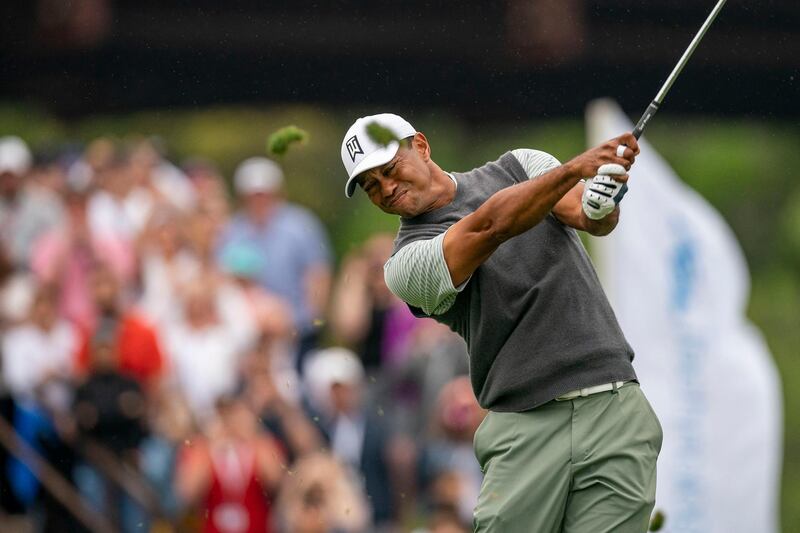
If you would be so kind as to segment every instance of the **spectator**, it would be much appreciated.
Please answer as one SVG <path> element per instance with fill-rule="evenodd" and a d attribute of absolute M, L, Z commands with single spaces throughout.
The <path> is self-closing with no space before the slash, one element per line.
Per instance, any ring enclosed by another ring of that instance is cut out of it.
<path fill-rule="evenodd" d="M 260 334 L 270 339 L 287 339 L 291 333 L 292 323 L 291 309 L 287 303 L 277 296 L 267 291 L 259 284 L 257 279 L 259 272 L 263 270 L 262 257 L 255 249 L 241 244 L 233 243 L 226 247 L 221 258 L 221 268 L 229 275 L 243 293 L 248 305 L 248 314 L 254 318 Z"/>
<path fill-rule="evenodd" d="M 440 393 L 447 383 L 459 376 L 468 375 L 469 358 L 464 341 L 447 327 L 432 320 L 420 320 L 412 335 L 403 362 L 391 372 L 388 388 L 389 402 L 393 407 L 393 420 L 398 429 L 416 440 L 428 430 L 428 422 L 433 416 Z"/>
<path fill-rule="evenodd" d="M 52 286 L 43 286 L 36 290 L 28 321 L 8 330 L 2 340 L 3 377 L 8 388 L 18 401 L 35 402 L 38 387 L 50 378 L 71 379 L 74 359 L 79 347 L 79 334 L 70 323 L 59 318 L 56 307 L 57 293 Z"/>
<path fill-rule="evenodd" d="M 148 320 L 137 311 L 128 307 L 124 304 L 118 281 L 111 269 L 99 266 L 90 272 L 91 278 L 91 291 L 95 312 L 97 316 L 96 324 L 85 336 L 83 346 L 78 359 L 79 369 L 86 370 L 90 365 L 91 352 L 90 339 L 102 332 L 110 338 L 109 342 L 113 342 L 115 351 L 118 358 L 116 367 L 120 372 L 137 380 L 141 384 L 149 386 L 161 377 L 164 367 L 164 361 L 155 330 Z"/>
<path fill-rule="evenodd" d="M 320 449 L 322 445 L 322 438 L 318 430 L 308 417 L 300 405 L 299 398 L 296 393 L 299 388 L 296 374 L 291 366 L 286 367 L 275 360 L 280 354 L 275 343 L 264 338 L 255 348 L 248 359 L 246 367 L 243 396 L 264 427 L 271 433 L 282 446 L 291 462 L 307 454 Z"/>
<path fill-rule="evenodd" d="M 143 473 L 157 494 L 162 508 L 168 518 L 177 521 L 181 516 L 184 506 L 174 491 L 177 464 L 181 449 L 195 434 L 197 429 L 189 406 L 184 396 L 179 389 L 169 384 L 165 384 L 150 392 L 149 411 L 149 421 L 150 433 L 142 444 L 140 465 Z"/>
<path fill-rule="evenodd" d="M 126 285 L 132 278 L 135 270 L 135 255 L 130 243 L 108 234 L 100 235 L 91 231 L 87 219 L 87 206 L 88 189 L 69 189 L 66 194 L 67 216 L 66 224 L 42 235 L 34 245 L 30 266 L 39 281 L 58 285 L 60 289 L 60 313 L 85 331 L 92 331 L 96 325 L 97 313 L 93 300 L 89 273 L 100 266 L 110 269 L 118 280 Z"/>
<path fill-rule="evenodd" d="M 133 185 L 130 195 L 130 201 L 138 203 L 143 216 L 141 222 L 145 223 L 156 208 L 163 205 L 173 206 L 183 212 L 187 212 L 196 206 L 196 195 L 193 185 L 184 172 L 163 157 L 163 145 L 154 138 L 136 140 L 131 144 L 129 160 Z M 140 223 L 139 230 L 144 226 Z"/>
<path fill-rule="evenodd" d="M 193 186 L 197 200 L 197 207 L 208 213 L 220 225 L 227 220 L 229 213 L 229 206 L 224 179 L 214 163 L 201 157 L 194 157 L 189 159 L 182 164 L 183 169 Z"/>
<path fill-rule="evenodd" d="M 138 470 L 138 448 L 146 435 L 146 407 L 144 394 L 138 382 L 120 372 L 116 325 L 103 322 L 90 341 L 89 373 L 86 379 L 76 390 L 73 410 L 79 432 L 80 442 L 98 446 L 109 452 L 121 463 Z M 147 529 L 147 516 L 144 509 L 101 475 L 89 462 L 76 466 L 74 476 L 80 491 L 98 510 L 110 518 L 125 533 Z"/>
<path fill-rule="evenodd" d="M 44 286 L 37 289 L 27 321 L 8 330 L 2 340 L 3 378 L 13 398 L 13 404 L 5 404 L 9 415 L 6 420 L 12 421 L 19 436 L 41 453 L 50 457 L 58 455 L 66 458 L 58 467 L 65 466 L 68 460 L 52 423 L 50 413 L 43 409 L 40 400 L 44 393 L 48 402 L 63 412 L 65 406 L 56 404 L 70 401 L 70 390 L 60 385 L 71 379 L 74 359 L 79 345 L 79 335 L 72 325 L 58 316 L 56 308 L 57 295 L 52 287 Z M 35 474 L 23 463 L 14 458 L 9 458 L 0 467 L 12 493 L 22 504 L 31 505 L 37 496 L 39 487 Z M 50 499 L 43 502 L 45 523 L 52 523 L 53 511 L 57 508 Z"/>
<path fill-rule="evenodd" d="M 13 208 L 17 195 L 22 187 L 22 181 L 29 171 L 32 164 L 32 156 L 26 143 L 18 137 L 12 136 L 0 137 L 0 205 L 1 209 L 0 213 L 4 222 L 9 208 Z"/>
<path fill-rule="evenodd" d="M 20 268 L 27 268 L 33 243 L 41 234 L 62 223 L 64 216 L 63 204 L 58 194 L 64 182 L 64 172 L 55 161 L 44 158 L 31 167 L 32 159 L 27 146 L 22 140 L 16 137 L 2 137 L 0 142 L 0 241 L 10 255 L 14 265 Z"/>
<path fill-rule="evenodd" d="M 280 523 L 284 530 L 294 533 L 357 533 L 367 531 L 368 517 L 368 506 L 363 494 L 343 466 L 327 453 L 320 452 L 305 457 L 297 462 L 292 476 L 286 478 L 278 504 Z"/>
<path fill-rule="evenodd" d="M 377 234 L 369 239 L 362 247 L 346 257 L 332 297 L 331 323 L 332 331 L 337 339 L 357 352 L 369 375 L 379 375 L 384 366 L 396 366 L 404 360 L 408 350 L 413 332 L 422 322 L 415 318 L 404 302 L 391 293 L 384 281 L 383 266 L 391 254 L 393 238 L 387 234 Z"/>
<path fill-rule="evenodd" d="M 213 413 L 215 403 L 219 397 L 234 393 L 238 382 L 242 356 L 251 348 L 256 332 L 251 319 L 246 313 L 246 306 L 236 289 L 207 274 L 193 281 L 184 298 L 182 311 L 176 319 L 164 323 L 162 327 L 165 349 L 171 364 L 175 380 L 184 392 L 195 417 L 202 423 Z"/>
<path fill-rule="evenodd" d="M 134 189 L 134 183 L 128 154 L 115 146 L 111 155 L 104 160 L 102 166 L 95 168 L 94 180 L 96 187 L 88 200 L 87 211 L 87 218 L 90 231 L 95 235 L 117 239 L 129 243 L 133 243 L 140 230 L 144 225 L 149 214 L 149 205 L 144 204 Z"/>
<path fill-rule="evenodd" d="M 29 272 L 15 268 L 5 249 L 0 244 L 0 328 L 4 328 L 18 324 L 27 319 L 33 300 L 37 286 L 35 279 Z"/>
<path fill-rule="evenodd" d="M 184 219 L 180 212 L 168 206 L 162 206 L 155 211 L 142 235 L 140 242 L 141 278 L 142 292 L 140 307 L 149 318 L 156 322 L 173 319 L 180 313 L 180 304 L 182 296 L 188 289 L 187 284 L 198 277 L 203 268 L 201 262 L 185 244 L 185 236 L 181 226 Z"/>
<path fill-rule="evenodd" d="M 93 232 L 100 235 L 110 235 L 128 241 L 134 241 L 144 228 L 151 215 L 158 206 L 165 205 L 172 206 L 183 211 L 188 211 L 195 206 L 195 194 L 191 184 L 184 174 L 176 167 L 163 159 L 151 142 L 144 140 L 132 144 L 124 149 L 117 148 L 114 154 L 98 172 L 98 181 L 99 189 L 91 196 L 88 209 L 90 226 Z"/>
<path fill-rule="evenodd" d="M 277 164 L 265 158 L 253 157 L 239 164 L 234 176 L 234 186 L 243 206 L 225 228 L 218 246 L 218 258 L 222 257 L 230 245 L 244 245 L 262 254 L 263 262 L 257 279 L 265 289 L 281 297 L 291 305 L 294 325 L 298 338 L 298 369 L 302 370 L 303 355 L 316 345 L 329 294 L 331 274 L 329 246 L 323 228 L 315 216 L 305 209 L 286 201 L 281 193 L 283 173 Z"/>
<path fill-rule="evenodd" d="M 185 228 L 188 247 L 203 267 L 203 271 L 208 273 L 217 272 L 217 258 L 214 253 L 222 227 L 223 221 L 218 218 L 218 214 L 201 206 L 189 215 Z"/>
<path fill-rule="evenodd" d="M 349 467 L 363 479 L 364 489 L 371 502 L 371 521 L 375 528 L 387 527 L 396 518 L 396 511 L 388 456 L 392 441 L 392 437 L 381 407 L 372 405 L 370 409 L 363 401 L 364 375 L 363 367 L 355 354 L 345 348 L 331 348 L 317 352 L 309 359 L 305 376 L 313 407 L 320 411 L 319 424 L 329 442 L 332 455 Z"/>
<path fill-rule="evenodd" d="M 428 499 L 435 508 L 450 509 L 457 512 L 462 522 L 470 523 L 480 490 L 482 475 L 479 466 L 474 458 L 473 445 L 473 437 L 485 414 L 476 401 L 468 376 L 461 376 L 451 381 L 443 387 L 439 396 L 434 417 L 432 421 L 433 428 L 423 456 L 423 471 L 429 492 Z"/>
<path fill-rule="evenodd" d="M 203 523 L 202 530 L 207 533 L 268 533 L 276 530 L 272 526 L 272 501 L 286 466 L 283 454 L 271 436 L 259 428 L 256 418 L 243 401 L 237 398 L 224 398 L 217 402 L 217 417 L 208 424 L 205 436 L 194 439 L 184 447 L 178 465 L 176 489 L 186 503 L 199 506 Z"/>

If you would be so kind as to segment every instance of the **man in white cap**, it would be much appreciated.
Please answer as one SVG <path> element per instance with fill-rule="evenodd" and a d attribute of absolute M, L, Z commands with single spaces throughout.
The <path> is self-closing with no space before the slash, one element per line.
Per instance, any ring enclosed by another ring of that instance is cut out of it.
<path fill-rule="evenodd" d="M 470 355 L 470 377 L 477 400 L 489 413 L 474 437 L 474 450 L 485 476 L 474 515 L 475 530 L 507 533 L 550 532 L 646 532 L 655 497 L 656 461 L 662 438 L 660 425 L 639 388 L 631 362 L 633 357 L 575 229 L 603 236 L 616 227 L 626 174 L 639 150 L 636 140 L 629 132 L 581 154 L 563 165 L 548 153 L 527 149 L 514 150 L 467 173 L 444 172 L 431 158 L 431 147 L 426 137 L 398 115 L 382 114 L 358 119 L 343 137 L 341 156 L 348 175 L 344 193 L 350 197 L 359 185 L 379 209 L 401 217 L 393 254 L 384 267 L 387 285 L 419 316 L 429 316 L 449 326 L 466 340 Z M 366 132 L 388 131 L 396 140 L 382 146 Z"/>
<path fill-rule="evenodd" d="M 239 164 L 234 175 L 234 188 L 242 203 L 240 212 L 235 215 L 224 230 L 218 248 L 220 260 L 229 246 L 248 247 L 262 255 L 262 268 L 257 277 L 263 288 L 284 299 L 291 307 L 298 340 L 298 368 L 302 370 L 302 356 L 316 346 L 320 321 L 326 306 L 331 284 L 330 247 L 323 227 L 315 215 L 308 210 L 285 200 L 282 191 L 284 175 L 278 164 L 264 157 L 252 157 Z"/>
<path fill-rule="evenodd" d="M 393 480 L 390 472 L 388 451 L 392 446 L 392 435 L 385 418 L 367 405 L 363 395 L 365 383 L 365 373 L 360 359 L 349 348 L 331 347 L 314 353 L 308 360 L 305 379 L 312 407 L 318 411 L 317 424 L 328 442 L 333 455 L 353 470 L 363 482 L 363 487 L 370 500 L 372 524 L 370 531 L 385 531 L 391 529 L 387 526 L 395 519 L 396 511 L 392 496 Z"/>
<path fill-rule="evenodd" d="M 62 178 L 62 170 L 54 160 L 39 160 L 35 166 L 32 155 L 26 143 L 17 136 L 0 137 L 0 240 L 6 253 L 17 267 L 28 269 L 31 250 L 37 238 L 47 231 L 62 224 L 65 215 L 62 202 L 57 192 Z"/>

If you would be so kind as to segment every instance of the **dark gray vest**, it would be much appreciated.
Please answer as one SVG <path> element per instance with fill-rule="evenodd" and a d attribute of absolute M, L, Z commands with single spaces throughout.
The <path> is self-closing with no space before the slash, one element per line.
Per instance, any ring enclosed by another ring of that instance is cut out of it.
<path fill-rule="evenodd" d="M 572 390 L 622 380 L 636 379 L 632 365 L 633 351 L 626 341 L 603 291 L 591 262 L 576 232 L 549 215 L 535 227 L 503 243 L 477 270 L 448 312 L 432 317 L 465 338 L 470 356 L 470 372 L 473 389 L 481 406 L 490 410 L 519 412 L 534 408 Z M 414 241 L 434 237 L 477 208 L 493 194 L 506 187 L 526 181 L 528 177 L 515 156 L 508 152 L 499 159 L 469 172 L 453 174 L 458 184 L 455 199 L 446 206 L 410 219 L 403 218 L 395 243 L 394 252 Z M 411 307 L 417 316 L 426 316 L 421 310 Z"/>

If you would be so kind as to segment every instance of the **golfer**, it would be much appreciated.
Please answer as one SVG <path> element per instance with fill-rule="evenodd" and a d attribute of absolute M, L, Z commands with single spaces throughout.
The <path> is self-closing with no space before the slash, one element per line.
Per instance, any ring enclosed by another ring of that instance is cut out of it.
<path fill-rule="evenodd" d="M 646 532 L 655 497 L 656 463 L 662 440 L 661 426 L 640 389 L 631 363 L 633 355 L 602 289 L 591 262 L 575 230 L 606 236 L 618 224 L 620 191 L 639 149 L 635 137 L 625 133 L 562 164 L 547 153 L 529 149 L 513 150 L 469 172 L 445 172 L 431 159 L 431 147 L 425 136 L 396 114 L 382 114 L 357 119 L 343 138 L 341 156 L 348 175 L 345 191 L 349 198 L 359 186 L 382 211 L 401 217 L 392 257 L 384 266 L 386 283 L 419 317 L 429 316 L 445 324 L 464 338 L 469 350 L 471 384 L 480 405 L 489 411 L 474 438 L 474 449 L 485 478 L 474 514 L 474 530 L 506 533 L 587 532 Z M 383 146 L 373 140 L 366 129 L 374 122 L 400 139 Z"/>

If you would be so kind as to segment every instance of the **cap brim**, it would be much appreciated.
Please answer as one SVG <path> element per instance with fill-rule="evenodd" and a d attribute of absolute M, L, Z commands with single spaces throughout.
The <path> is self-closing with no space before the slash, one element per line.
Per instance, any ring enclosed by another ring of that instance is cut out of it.
<path fill-rule="evenodd" d="M 360 163 L 353 168 L 351 172 L 345 188 L 345 193 L 348 198 L 353 196 L 357 184 L 355 180 L 361 173 L 389 162 L 397 153 L 401 143 L 393 141 L 386 146 L 374 151 L 366 156 Z"/>

